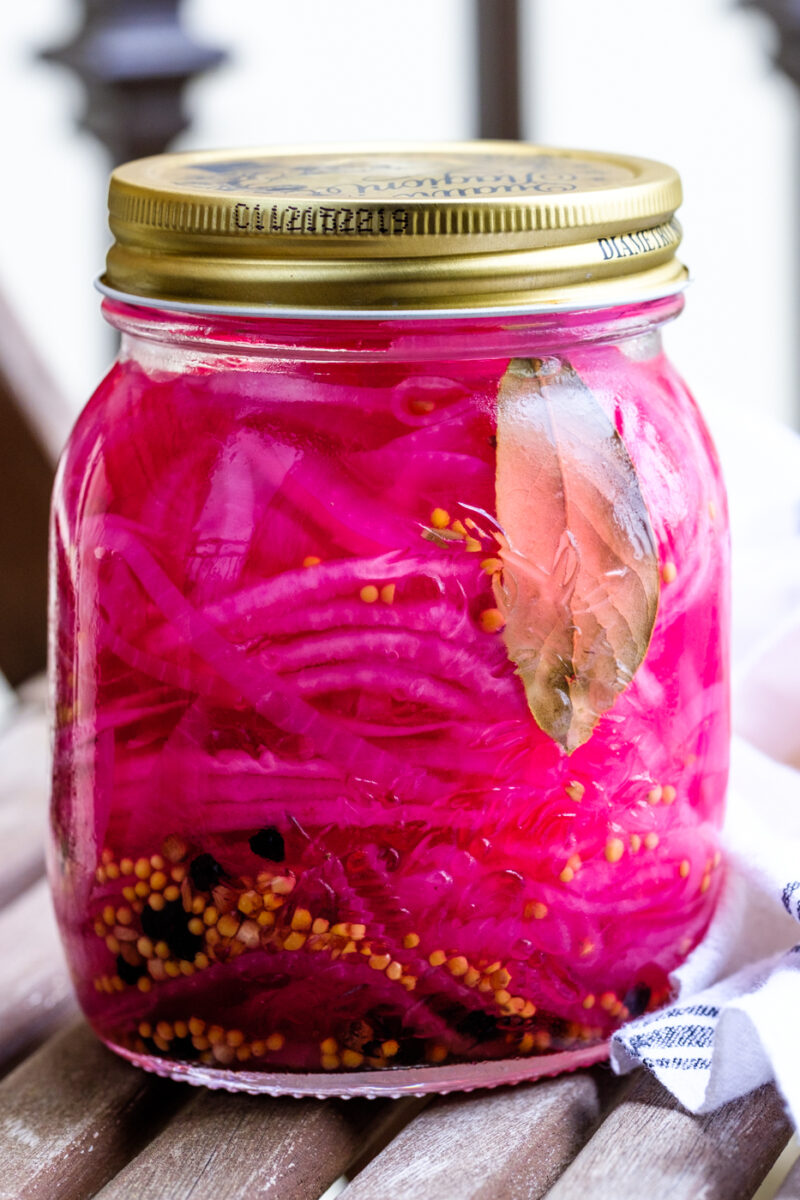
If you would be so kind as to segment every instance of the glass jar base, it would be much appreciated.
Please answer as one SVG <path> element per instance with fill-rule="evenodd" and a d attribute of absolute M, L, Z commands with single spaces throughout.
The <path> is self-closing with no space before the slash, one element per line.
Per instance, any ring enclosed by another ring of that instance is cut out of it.
<path fill-rule="evenodd" d="M 163 1077 L 197 1086 L 258 1095 L 325 1098 L 333 1097 L 348 1098 L 354 1097 L 398 1099 L 407 1096 L 464 1091 L 508 1085 L 573 1071 L 608 1059 L 608 1041 L 577 1050 L 531 1057 L 436 1066 L 400 1067 L 369 1071 L 310 1073 L 271 1071 L 232 1071 L 224 1068 L 170 1061 L 147 1054 L 141 1054 L 104 1039 L 109 1048 L 135 1065 Z"/>

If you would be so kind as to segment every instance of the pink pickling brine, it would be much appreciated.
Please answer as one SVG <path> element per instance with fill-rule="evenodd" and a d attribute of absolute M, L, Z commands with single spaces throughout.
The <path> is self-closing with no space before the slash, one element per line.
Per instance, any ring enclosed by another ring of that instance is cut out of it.
<path fill-rule="evenodd" d="M 59 920 L 82 1006 L 100 1037 L 137 1063 L 176 1077 L 254 1090 L 389 1093 L 513 1081 L 599 1059 L 618 1025 L 670 998 L 670 975 L 704 935 L 724 876 L 718 846 L 728 767 L 728 553 L 726 504 L 715 453 L 689 393 L 663 353 L 660 328 L 683 304 L 676 296 L 591 311 L 434 319 L 322 320 L 170 313 L 106 300 L 107 319 L 124 331 L 122 354 L 80 418 L 61 463 L 53 507 L 51 636 L 55 742 L 51 871 Z"/>

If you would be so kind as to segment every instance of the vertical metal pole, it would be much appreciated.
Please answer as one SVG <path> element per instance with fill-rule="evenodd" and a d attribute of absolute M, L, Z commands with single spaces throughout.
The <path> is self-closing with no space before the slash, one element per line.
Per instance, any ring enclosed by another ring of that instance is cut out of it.
<path fill-rule="evenodd" d="M 800 0 L 740 0 L 741 6 L 758 9 L 772 19 L 776 26 L 779 36 L 774 56 L 775 65 L 792 81 L 796 88 L 800 88 Z M 788 234 L 793 243 L 793 256 L 796 266 L 793 282 L 793 305 L 795 324 L 800 320 L 800 241 L 795 225 Z M 795 396 L 793 414 L 793 424 L 800 429 L 800 401 L 797 395 L 800 385 L 800 361 L 796 348 L 793 363 L 793 380 Z M 800 194 L 800 162 L 796 153 L 793 157 L 795 204 Z"/>
<path fill-rule="evenodd" d="M 516 140 L 522 137 L 519 48 L 520 30 L 520 0 L 475 0 L 478 79 L 478 129 L 480 138 Z"/>

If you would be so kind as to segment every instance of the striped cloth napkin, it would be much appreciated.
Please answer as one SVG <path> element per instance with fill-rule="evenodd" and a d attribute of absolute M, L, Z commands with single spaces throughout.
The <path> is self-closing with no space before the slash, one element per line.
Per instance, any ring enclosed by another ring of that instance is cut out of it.
<path fill-rule="evenodd" d="M 772 1079 L 778 1085 L 796 1129 L 800 1129 L 800 1038 L 796 1032 L 800 1003 L 800 437 L 755 415 L 729 415 L 714 430 L 730 494 L 733 549 L 733 739 L 731 779 L 724 839 L 729 867 L 722 899 L 706 937 L 673 977 L 678 999 L 672 1006 L 628 1023 L 613 1037 L 610 1061 L 619 1074 L 644 1064 L 691 1112 L 706 1113 Z"/>

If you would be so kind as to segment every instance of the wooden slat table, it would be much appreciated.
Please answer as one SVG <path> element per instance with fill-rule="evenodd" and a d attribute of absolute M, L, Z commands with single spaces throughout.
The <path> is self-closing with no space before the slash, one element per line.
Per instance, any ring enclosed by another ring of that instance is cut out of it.
<path fill-rule="evenodd" d="M 695 1118 L 683 1111 L 652 1078 L 642 1073 L 620 1081 L 605 1066 L 532 1084 L 460 1096 L 396 1101 L 272 1099 L 197 1090 L 156 1078 L 127 1065 L 100 1045 L 77 1014 L 43 878 L 42 847 L 49 773 L 41 690 L 31 693 L 0 737 L 0 829 L 5 850 L 0 896 L 0 1200 L 256 1200 L 316 1200 L 339 1179 L 344 1200 L 554 1200 L 647 1200 L 648 1196 L 688 1200 L 750 1200 L 790 1137 L 790 1128 L 774 1088 L 767 1086 L 710 1116 Z M 800 1166 L 778 1192 L 781 1200 L 800 1200 Z"/>

